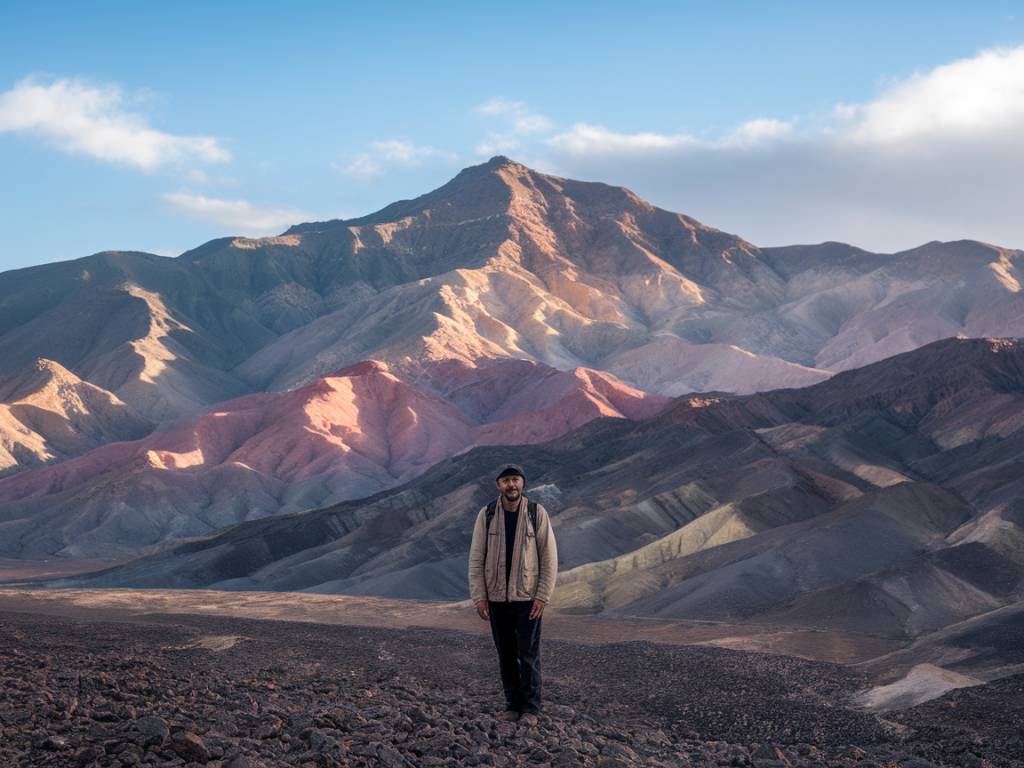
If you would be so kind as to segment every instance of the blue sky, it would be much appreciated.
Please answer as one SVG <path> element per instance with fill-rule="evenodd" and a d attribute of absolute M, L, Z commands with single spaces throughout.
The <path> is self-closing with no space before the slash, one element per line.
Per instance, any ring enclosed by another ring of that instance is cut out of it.
<path fill-rule="evenodd" d="M 360 215 L 438 186 L 461 169 L 500 152 L 546 172 L 628 186 L 647 199 L 767 246 L 838 239 L 877 250 L 897 250 L 930 240 L 968 237 L 1024 249 L 1018 182 L 1024 169 L 1024 23 L 1014 3 L 764 3 L 401 3 L 374 8 L 336 3 L 105 3 L 7 2 L 0 5 L 0 191 L 3 229 L 0 270 L 83 256 L 104 249 L 136 249 L 172 255 L 227 234 L 270 234 L 302 220 Z"/>

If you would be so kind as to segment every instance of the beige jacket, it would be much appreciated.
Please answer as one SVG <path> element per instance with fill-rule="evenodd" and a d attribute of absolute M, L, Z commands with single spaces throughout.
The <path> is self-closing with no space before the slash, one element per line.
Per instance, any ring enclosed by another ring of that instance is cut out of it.
<path fill-rule="evenodd" d="M 510 594 L 506 594 L 505 569 L 506 552 L 504 511 L 499 498 L 489 531 L 485 532 L 486 506 L 479 511 L 474 528 L 469 558 L 469 580 L 470 597 L 474 603 L 484 600 L 499 602 L 538 599 L 549 603 L 555 585 L 558 559 L 555 538 L 548 514 L 543 505 L 537 503 L 537 530 L 534 531 L 527 512 L 528 498 L 522 495 L 515 536 L 512 567 L 508 583 Z M 484 539 L 488 540 L 485 563 Z"/>

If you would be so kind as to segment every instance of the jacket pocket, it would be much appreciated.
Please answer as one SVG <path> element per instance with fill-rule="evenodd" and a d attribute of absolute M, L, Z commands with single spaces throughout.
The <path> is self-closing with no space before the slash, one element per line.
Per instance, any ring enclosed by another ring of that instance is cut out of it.
<path fill-rule="evenodd" d="M 525 572 L 539 569 L 539 553 L 537 547 L 537 541 L 533 532 L 527 532 L 523 555 L 523 564 Z"/>
<path fill-rule="evenodd" d="M 523 591 L 532 598 L 537 592 L 537 584 L 540 580 L 541 571 L 536 568 L 527 568 L 522 579 L 523 585 Z"/>

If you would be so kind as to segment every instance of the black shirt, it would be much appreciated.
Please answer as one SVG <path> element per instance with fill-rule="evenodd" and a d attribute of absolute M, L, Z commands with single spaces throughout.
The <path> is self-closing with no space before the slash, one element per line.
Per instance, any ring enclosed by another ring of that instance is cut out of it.
<path fill-rule="evenodd" d="M 514 546 L 515 542 L 515 536 L 518 520 L 518 512 L 521 505 L 521 497 L 516 509 L 512 512 L 505 510 L 504 517 L 505 522 L 506 576 L 506 596 L 509 596 L 508 583 L 510 577 Z"/>

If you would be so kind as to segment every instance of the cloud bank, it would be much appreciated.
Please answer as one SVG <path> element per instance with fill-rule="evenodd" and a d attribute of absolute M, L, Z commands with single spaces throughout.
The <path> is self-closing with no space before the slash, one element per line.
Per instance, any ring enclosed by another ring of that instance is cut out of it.
<path fill-rule="evenodd" d="M 78 79 L 61 79 L 46 83 L 30 78 L 19 81 L 14 87 L 0 95 L 0 133 L 19 133 L 39 138 L 67 153 L 86 155 L 102 161 L 131 166 L 150 172 L 163 165 L 187 161 L 226 162 L 231 156 L 213 137 L 174 135 L 151 128 L 144 117 L 125 110 L 123 92 L 114 85 L 97 86 Z"/>
<path fill-rule="evenodd" d="M 873 100 L 858 104 L 837 103 L 827 114 L 756 118 L 722 136 L 709 138 L 688 133 L 620 132 L 605 126 L 581 122 L 538 138 L 528 151 L 542 155 L 554 173 L 624 185 L 662 207 L 686 213 L 713 226 L 736 233 L 761 246 L 840 240 L 875 250 L 894 251 L 932 240 L 978 239 L 1024 249 L 1024 225 L 1018 209 L 1020 179 L 1024 173 L 1024 46 L 994 49 L 889 83 Z"/>
<path fill-rule="evenodd" d="M 182 192 L 164 194 L 163 199 L 176 210 L 192 218 L 216 225 L 231 234 L 241 234 L 255 237 L 276 234 L 294 224 L 315 219 L 315 217 L 299 209 L 256 206 L 248 201 L 240 199 L 223 199 Z"/>

